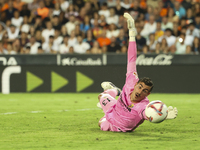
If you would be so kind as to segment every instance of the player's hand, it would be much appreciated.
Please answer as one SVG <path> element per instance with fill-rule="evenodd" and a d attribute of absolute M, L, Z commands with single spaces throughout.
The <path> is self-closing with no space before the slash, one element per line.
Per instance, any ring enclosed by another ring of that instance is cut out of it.
<path fill-rule="evenodd" d="M 168 115 L 166 119 L 166 120 L 171 119 L 175 119 L 177 117 L 178 113 L 178 111 L 176 107 L 172 108 L 174 107 L 170 106 L 168 108 Z"/>
<path fill-rule="evenodd" d="M 128 13 L 124 13 L 124 17 L 127 19 L 127 23 L 129 31 L 129 36 L 136 36 L 137 34 L 137 32 L 135 28 L 135 24 L 134 20 L 130 14 Z"/>
<path fill-rule="evenodd" d="M 127 19 L 128 29 L 130 30 L 135 28 L 134 19 L 132 17 L 129 13 L 124 13 L 124 17 Z"/>

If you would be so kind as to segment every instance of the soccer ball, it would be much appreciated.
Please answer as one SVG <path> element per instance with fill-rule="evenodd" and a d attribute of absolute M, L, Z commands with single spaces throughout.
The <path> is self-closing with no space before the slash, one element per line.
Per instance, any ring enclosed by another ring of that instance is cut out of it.
<path fill-rule="evenodd" d="M 159 123 L 163 121 L 164 121 L 168 114 L 168 109 L 166 105 L 162 102 L 158 100 L 156 100 L 151 102 L 146 106 L 145 110 L 145 114 L 149 121 L 153 123 Z"/>

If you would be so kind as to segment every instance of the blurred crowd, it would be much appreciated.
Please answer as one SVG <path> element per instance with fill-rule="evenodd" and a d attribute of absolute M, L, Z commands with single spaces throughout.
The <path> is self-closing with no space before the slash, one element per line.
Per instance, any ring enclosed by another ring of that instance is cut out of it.
<path fill-rule="evenodd" d="M 0 0 L 0 54 L 43 54 L 58 53 L 62 54 L 73 53 L 83 54 L 86 53 L 97 54 L 113 52 L 116 53 L 126 53 L 128 48 L 128 32 L 126 20 L 123 16 L 124 12 L 129 12 L 135 20 L 135 25 L 137 32 L 136 40 L 138 53 L 151 54 L 167 53 L 176 54 L 199 54 L 200 50 L 200 0 Z"/>

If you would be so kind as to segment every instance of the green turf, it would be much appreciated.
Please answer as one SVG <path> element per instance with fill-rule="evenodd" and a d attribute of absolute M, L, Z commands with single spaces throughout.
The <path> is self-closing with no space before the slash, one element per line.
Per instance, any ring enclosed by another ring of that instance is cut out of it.
<path fill-rule="evenodd" d="M 103 112 L 96 108 L 97 98 L 98 93 L 92 94 L 77 94 L 16 94 L 4 95 L 0 94 L 0 150 L 17 150 L 15 149 L 27 150 L 36 149 L 41 150 L 45 149 L 52 150 L 67 150 L 71 149 L 84 150 L 124 150 L 128 149 L 141 150 L 145 149 L 160 150 L 200 150 L 200 118 L 199 120 L 200 112 L 200 94 L 151 94 L 149 97 L 150 101 L 159 99 L 168 105 L 176 106 L 178 109 L 178 117 L 174 120 L 165 121 L 159 124 L 150 123 L 146 121 L 138 128 L 134 132 L 128 133 L 118 133 L 101 131 L 98 126 L 98 120 L 103 116 Z M 10 112 L 14 114 L 5 114 Z"/>

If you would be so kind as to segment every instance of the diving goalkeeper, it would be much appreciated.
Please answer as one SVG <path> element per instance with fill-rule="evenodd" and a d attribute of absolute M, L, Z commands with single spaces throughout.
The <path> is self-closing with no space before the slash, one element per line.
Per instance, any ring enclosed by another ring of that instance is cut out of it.
<path fill-rule="evenodd" d="M 127 55 L 128 59 L 127 66 L 126 81 L 122 91 L 110 82 L 103 82 L 101 85 L 104 90 L 105 91 L 98 96 L 99 100 L 99 105 L 104 110 L 105 116 L 99 120 L 99 125 L 102 131 L 106 131 L 127 132 L 134 131 L 138 126 L 144 122 L 144 120 L 148 120 L 145 114 L 145 109 L 149 102 L 147 97 L 153 89 L 153 83 L 151 79 L 146 77 L 139 79 L 137 74 L 136 65 L 137 51 L 136 44 L 135 40 L 136 32 L 134 21 L 128 13 L 124 13 L 124 17 L 127 19 L 127 23 L 129 31 L 129 43 Z M 177 109 L 170 106 L 168 110 L 168 115 L 166 119 L 172 119 L 176 118 L 177 114 Z M 117 95 L 119 96 L 118 100 L 114 99 Z"/>

